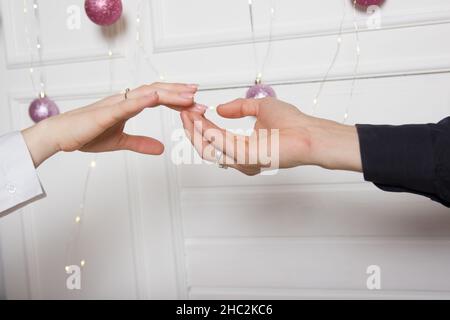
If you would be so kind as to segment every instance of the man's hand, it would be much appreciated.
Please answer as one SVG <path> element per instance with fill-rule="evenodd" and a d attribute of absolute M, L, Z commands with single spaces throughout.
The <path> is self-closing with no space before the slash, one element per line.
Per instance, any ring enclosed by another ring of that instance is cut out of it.
<path fill-rule="evenodd" d="M 272 98 L 263 99 L 239 99 L 217 107 L 217 113 L 226 118 L 240 118 L 248 116 L 257 117 L 252 136 L 239 136 L 220 128 L 207 119 L 201 114 L 183 110 L 181 117 L 188 136 L 196 149 L 203 159 L 214 162 L 218 161 L 222 164 L 236 169 L 248 175 L 255 175 L 261 172 L 261 168 L 290 168 L 302 165 L 317 165 L 325 168 L 358 171 L 362 171 L 357 132 L 355 127 L 347 126 L 330 121 L 309 116 L 301 112 L 294 106 Z M 269 161 L 262 159 L 262 151 L 271 150 L 268 155 Z M 224 154 L 217 158 L 217 152 Z"/>
<path fill-rule="evenodd" d="M 194 103 L 194 96 L 198 87 L 194 85 L 156 83 L 151 85 L 146 85 L 129 92 L 126 100 L 124 94 L 115 95 L 83 108 L 77 109 L 45 120 L 23 131 L 22 133 L 36 167 L 51 156 L 60 151 L 70 152 L 78 150 L 86 152 L 103 152 L 121 150 L 127 150 L 150 155 L 159 155 L 165 150 L 162 143 L 150 137 L 136 136 L 129 135 L 123 132 L 127 120 L 141 113 L 144 109 L 164 105 L 176 110 L 188 110 L 202 114 L 207 108 Z"/>

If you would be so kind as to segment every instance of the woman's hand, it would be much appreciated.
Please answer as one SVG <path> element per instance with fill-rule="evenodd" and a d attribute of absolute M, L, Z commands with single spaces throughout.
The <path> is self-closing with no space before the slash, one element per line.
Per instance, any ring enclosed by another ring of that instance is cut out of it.
<path fill-rule="evenodd" d="M 309 116 L 301 112 L 295 107 L 287 103 L 271 98 L 263 99 L 240 99 L 217 107 L 217 113 L 226 118 L 240 118 L 248 116 L 257 117 L 252 136 L 238 136 L 218 127 L 200 114 L 188 111 L 182 111 L 181 117 L 188 136 L 196 149 L 203 159 L 234 168 L 248 175 L 255 175 L 261 172 L 261 168 L 290 168 L 302 165 L 316 165 L 331 169 L 361 171 L 361 163 L 358 138 L 356 128 L 352 126 L 347 126 L 330 121 Z"/>
<path fill-rule="evenodd" d="M 36 167 L 51 156 L 60 151 L 69 152 L 78 150 L 86 152 L 103 152 L 121 150 L 127 150 L 150 155 L 159 155 L 165 150 L 162 143 L 150 137 L 136 136 L 129 135 L 123 132 L 127 120 L 137 115 L 145 109 L 155 107 L 159 105 L 165 105 L 178 111 L 185 110 L 192 112 L 205 113 L 206 107 L 195 104 L 194 97 L 198 87 L 194 85 L 160 83 L 150 84 L 129 92 L 125 100 L 125 94 L 115 95 L 83 108 L 77 109 L 45 120 L 23 131 L 22 133 Z"/>

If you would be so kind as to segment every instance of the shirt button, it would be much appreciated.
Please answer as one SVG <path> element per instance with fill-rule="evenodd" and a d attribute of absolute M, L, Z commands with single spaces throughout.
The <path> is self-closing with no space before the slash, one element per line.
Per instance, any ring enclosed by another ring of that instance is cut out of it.
<path fill-rule="evenodd" d="M 17 190 L 17 189 L 14 185 L 10 184 L 9 184 L 6 186 L 6 190 L 11 194 L 15 194 Z"/>

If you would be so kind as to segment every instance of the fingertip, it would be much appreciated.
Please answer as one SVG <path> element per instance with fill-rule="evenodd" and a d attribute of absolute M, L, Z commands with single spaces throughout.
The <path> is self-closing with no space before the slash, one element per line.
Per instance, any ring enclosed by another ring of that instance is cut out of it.
<path fill-rule="evenodd" d="M 155 151 L 154 155 L 158 156 L 163 154 L 165 152 L 165 148 L 164 144 L 160 143 L 159 148 L 160 149 L 156 148 Z"/>
<path fill-rule="evenodd" d="M 196 103 L 191 107 L 187 109 L 188 111 L 200 114 L 202 115 L 205 114 L 208 108 L 207 106 L 200 104 Z"/>
<path fill-rule="evenodd" d="M 222 116 L 223 114 L 223 110 L 225 107 L 225 105 L 221 104 L 222 105 L 218 105 L 216 109 L 216 112 L 220 115 Z"/>
<path fill-rule="evenodd" d="M 197 92 L 199 88 L 199 84 L 187 84 L 186 86 L 191 90 L 194 92 Z"/>
<path fill-rule="evenodd" d="M 165 150 L 165 147 L 163 143 L 158 140 L 154 139 L 150 139 L 152 140 L 150 144 L 147 147 L 147 154 L 152 155 L 158 156 L 163 154 Z"/>

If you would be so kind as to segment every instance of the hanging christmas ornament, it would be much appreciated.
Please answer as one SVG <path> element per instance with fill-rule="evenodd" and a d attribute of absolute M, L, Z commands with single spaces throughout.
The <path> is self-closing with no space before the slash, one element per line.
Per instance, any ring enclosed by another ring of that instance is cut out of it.
<path fill-rule="evenodd" d="M 383 4 L 384 0 L 354 0 L 358 6 L 363 7 L 368 7 L 372 5 L 376 5 L 379 6 Z"/>
<path fill-rule="evenodd" d="M 24 6 L 23 11 L 24 14 L 26 43 L 28 44 L 30 57 L 30 64 L 29 73 L 32 85 L 35 92 L 39 92 L 39 97 L 31 102 L 29 106 L 29 117 L 36 123 L 48 118 L 59 114 L 59 109 L 55 102 L 47 97 L 45 93 L 46 91 L 46 80 L 42 57 L 43 53 L 43 45 L 41 39 L 41 25 L 39 12 L 40 8 L 38 0 L 33 0 L 31 7 L 33 11 L 29 10 L 29 4 L 27 0 L 23 2 Z M 37 72 L 35 72 L 34 63 L 34 52 L 33 45 L 36 48 L 40 66 L 38 75 L 39 77 L 39 84 L 40 88 L 37 86 L 35 77 Z M 35 30 L 35 37 L 34 42 L 31 38 L 30 33 L 30 29 Z M 32 13 L 29 19 L 30 12 Z M 32 23 L 30 18 L 33 18 Z"/>
<path fill-rule="evenodd" d="M 40 93 L 42 94 L 30 104 L 29 109 L 29 114 L 32 120 L 36 123 L 51 117 L 60 114 L 59 109 L 56 103 L 45 95 L 44 93 Z"/>
<path fill-rule="evenodd" d="M 276 97 L 276 94 L 274 90 L 271 86 L 262 84 L 256 80 L 255 85 L 249 88 L 246 94 L 246 98 L 249 99 L 259 99 L 269 97 Z"/>
<path fill-rule="evenodd" d="M 101 26 L 108 26 L 113 24 L 119 20 L 123 11 L 122 0 L 85 0 L 85 10 L 87 15 L 92 22 Z"/>
<path fill-rule="evenodd" d="M 249 0 L 249 8 L 251 29 L 255 63 L 257 70 L 257 76 L 255 81 L 255 85 L 249 88 L 246 94 L 246 99 L 259 99 L 269 97 L 276 97 L 276 94 L 273 88 L 270 86 L 262 83 L 262 79 L 266 63 L 270 54 L 272 39 L 273 22 L 275 13 L 274 0 L 272 0 L 271 4 L 270 15 L 271 17 L 270 22 L 270 26 L 268 46 L 266 54 L 261 66 L 258 59 L 258 54 L 256 44 L 256 37 L 254 23 L 254 18 L 253 1 Z"/>

